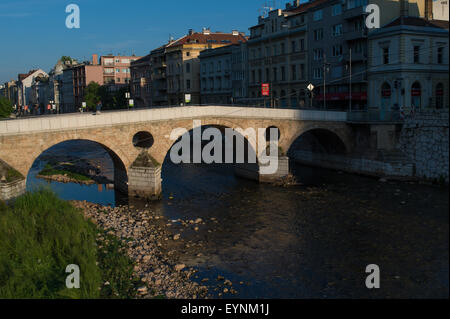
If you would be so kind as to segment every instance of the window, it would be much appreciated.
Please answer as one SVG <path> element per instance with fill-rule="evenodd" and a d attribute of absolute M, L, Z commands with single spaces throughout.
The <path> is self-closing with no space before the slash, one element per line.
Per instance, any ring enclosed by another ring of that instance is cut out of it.
<path fill-rule="evenodd" d="M 413 59 L 415 64 L 421 63 L 420 62 L 420 46 L 414 46 L 413 50 L 414 54 L 414 55 Z"/>
<path fill-rule="evenodd" d="M 281 68 L 281 81 L 285 81 L 286 79 L 285 68 L 283 65 Z"/>
<path fill-rule="evenodd" d="M 323 16 L 323 12 L 322 10 L 318 10 L 314 12 L 313 16 L 313 20 L 316 21 L 322 20 Z"/>
<path fill-rule="evenodd" d="M 305 79 L 305 64 L 300 64 L 300 77 L 301 79 Z"/>
<path fill-rule="evenodd" d="M 342 6 L 341 4 L 337 4 L 332 7 L 332 14 L 333 16 L 337 16 L 341 14 L 342 14 Z"/>
<path fill-rule="evenodd" d="M 418 82 L 414 82 L 411 88 L 411 104 L 413 108 L 420 109 L 421 107 L 421 99 L 422 95 L 421 84 Z"/>
<path fill-rule="evenodd" d="M 362 6 L 366 6 L 368 2 L 367 0 L 348 0 L 347 5 L 347 9 L 351 9 Z"/>
<path fill-rule="evenodd" d="M 297 74 L 296 65 L 292 65 L 291 68 L 291 79 L 293 80 L 297 80 Z"/>
<path fill-rule="evenodd" d="M 281 54 L 285 54 L 285 44 L 283 43 L 281 43 Z"/>
<path fill-rule="evenodd" d="M 251 77 L 251 83 L 255 83 L 256 82 L 255 79 L 255 72 L 256 71 L 252 70 Z"/>
<path fill-rule="evenodd" d="M 186 63 L 186 73 L 190 73 L 191 71 L 191 67 L 190 63 Z"/>
<path fill-rule="evenodd" d="M 266 75 L 265 79 L 266 81 L 270 81 L 270 71 L 267 67 L 266 70 Z"/>
<path fill-rule="evenodd" d="M 315 79 L 322 79 L 322 75 L 323 71 L 322 68 L 314 68 L 313 73 L 314 80 Z"/>
<path fill-rule="evenodd" d="M 292 49 L 292 53 L 298 52 L 297 51 L 296 41 L 292 41 L 292 45 L 291 43 Z"/>
<path fill-rule="evenodd" d="M 302 53 L 305 49 L 305 43 L 304 39 L 300 39 L 300 50 Z"/>
<path fill-rule="evenodd" d="M 187 90 L 190 90 L 191 88 L 191 81 L 190 80 L 186 80 L 186 86 Z"/>
<path fill-rule="evenodd" d="M 383 64 L 389 64 L 390 60 L 389 62 L 390 59 L 389 58 L 389 48 L 383 48 Z"/>
<path fill-rule="evenodd" d="M 436 108 L 438 109 L 442 109 L 444 106 L 444 87 L 442 83 L 439 83 L 436 87 Z"/>
<path fill-rule="evenodd" d="M 190 51 L 186 52 L 186 56 L 190 57 L 188 56 L 190 56 L 190 52 L 188 52 Z"/>
<path fill-rule="evenodd" d="M 340 44 L 338 45 L 333 46 L 332 56 L 335 57 L 341 56 L 343 52 L 342 44 L 341 46 Z"/>
<path fill-rule="evenodd" d="M 314 60 L 316 60 L 317 61 L 322 59 L 323 57 L 323 49 L 319 48 L 320 49 L 314 49 Z"/>
<path fill-rule="evenodd" d="M 437 63 L 439 64 L 443 64 L 444 53 L 444 49 L 443 47 L 439 47 L 438 50 Z"/>
<path fill-rule="evenodd" d="M 334 25 L 333 28 L 332 32 L 333 36 L 338 37 L 336 36 L 341 36 L 342 34 L 343 27 L 342 24 L 337 24 L 339 25 Z"/>
<path fill-rule="evenodd" d="M 277 80 L 277 68 L 273 68 L 273 81 L 276 82 Z"/>
<path fill-rule="evenodd" d="M 317 29 L 315 30 L 314 31 L 314 40 L 317 41 L 322 40 L 323 38 L 323 29 Z"/>

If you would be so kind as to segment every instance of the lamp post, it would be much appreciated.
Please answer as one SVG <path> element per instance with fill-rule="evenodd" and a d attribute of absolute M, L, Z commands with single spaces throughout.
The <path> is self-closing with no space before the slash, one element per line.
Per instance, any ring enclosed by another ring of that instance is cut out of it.
<path fill-rule="evenodd" d="M 130 102 L 129 104 L 130 97 L 130 93 L 128 92 L 125 93 L 125 97 L 127 100 L 127 106 L 129 111 L 129 107 L 130 105 L 129 106 Z"/>

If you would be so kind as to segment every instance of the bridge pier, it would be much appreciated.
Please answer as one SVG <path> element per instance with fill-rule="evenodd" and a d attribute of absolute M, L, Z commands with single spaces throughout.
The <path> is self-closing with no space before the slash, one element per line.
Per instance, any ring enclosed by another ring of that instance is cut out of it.
<path fill-rule="evenodd" d="M 235 170 L 235 174 L 240 177 L 248 179 L 257 181 L 261 183 L 271 183 L 276 182 L 281 180 L 285 177 L 289 175 L 289 157 L 284 156 L 276 158 L 272 157 L 271 156 L 270 161 L 278 161 L 278 167 L 276 172 L 272 174 L 263 174 L 261 168 L 265 164 L 251 164 L 247 163 L 241 164 L 236 164 Z"/>
<path fill-rule="evenodd" d="M 128 172 L 128 194 L 130 198 L 142 198 L 152 200 L 157 200 L 161 198 L 162 192 L 161 165 L 145 151 L 143 151 L 129 169 Z"/>

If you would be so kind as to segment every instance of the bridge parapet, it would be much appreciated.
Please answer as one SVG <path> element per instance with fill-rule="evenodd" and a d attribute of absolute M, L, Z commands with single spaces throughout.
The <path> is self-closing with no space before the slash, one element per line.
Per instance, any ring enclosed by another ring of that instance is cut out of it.
<path fill-rule="evenodd" d="M 95 128 L 109 126 L 140 123 L 147 122 L 201 118 L 205 117 L 228 118 L 256 119 L 312 121 L 347 122 L 347 113 L 331 111 L 256 108 L 248 107 L 198 106 L 196 107 L 183 107 L 126 111 L 119 111 L 105 112 L 99 115 L 93 115 L 90 113 L 81 113 L 47 116 L 43 116 L 10 120 L 0 121 L 0 135 L 12 135 L 43 132 Z"/>

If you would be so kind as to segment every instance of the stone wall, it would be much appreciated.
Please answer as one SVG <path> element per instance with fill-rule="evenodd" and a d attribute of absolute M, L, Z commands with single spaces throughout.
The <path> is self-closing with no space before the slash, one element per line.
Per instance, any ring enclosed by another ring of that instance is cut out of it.
<path fill-rule="evenodd" d="M 292 159 L 299 163 L 311 166 L 326 168 L 367 175 L 399 177 L 408 177 L 413 176 L 414 170 L 414 166 L 412 163 L 404 162 L 399 162 L 391 163 L 378 160 L 357 157 L 353 157 L 346 155 L 336 155 L 324 153 L 316 153 L 309 151 L 293 151 L 291 157 Z"/>
<path fill-rule="evenodd" d="M 407 157 L 415 163 L 415 176 L 421 178 L 433 180 L 445 180 L 448 184 L 449 180 L 449 111 L 447 110 L 423 112 L 417 113 L 414 117 L 407 119 L 403 128 L 400 139 L 399 147 Z"/>
<path fill-rule="evenodd" d="M 130 167 L 128 174 L 128 192 L 131 197 L 139 197 L 149 199 L 159 199 L 161 195 L 162 191 L 161 167 Z"/>
<path fill-rule="evenodd" d="M 7 201 L 15 198 L 25 193 L 26 185 L 26 181 L 27 180 L 23 179 L 22 180 L 18 180 L 10 183 L 6 183 L 0 182 L 0 200 L 5 201 Z"/>

